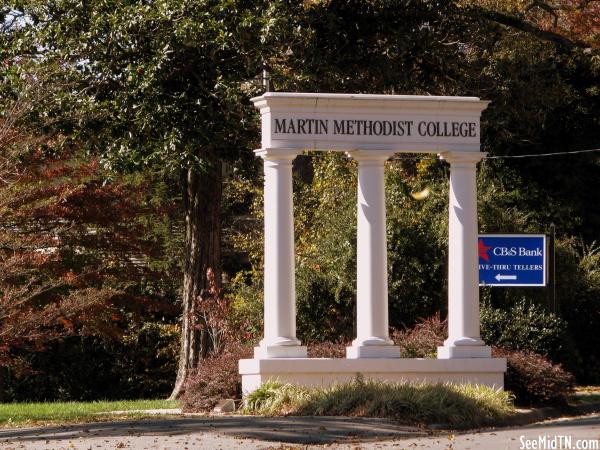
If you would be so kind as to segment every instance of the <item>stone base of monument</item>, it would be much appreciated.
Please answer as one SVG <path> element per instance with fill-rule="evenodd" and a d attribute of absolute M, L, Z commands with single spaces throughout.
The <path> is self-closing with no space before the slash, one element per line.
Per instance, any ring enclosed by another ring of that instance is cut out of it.
<path fill-rule="evenodd" d="M 306 386 L 323 387 L 351 381 L 359 374 L 366 379 L 394 382 L 408 381 L 412 382 L 476 384 L 502 389 L 504 385 L 504 373 L 506 369 L 506 358 L 425 359 L 393 358 L 353 359 L 309 358 L 274 358 L 272 359 L 244 359 L 239 361 L 239 371 L 242 377 L 242 389 L 245 394 L 252 392 L 268 380 L 274 380 Z"/>

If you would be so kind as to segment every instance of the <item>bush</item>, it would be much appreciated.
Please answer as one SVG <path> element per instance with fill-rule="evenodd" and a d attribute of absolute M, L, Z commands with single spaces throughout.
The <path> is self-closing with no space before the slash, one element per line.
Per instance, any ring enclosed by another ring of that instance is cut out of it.
<path fill-rule="evenodd" d="M 352 313 L 354 300 L 353 293 L 337 282 L 334 277 L 325 275 L 319 270 L 306 267 L 300 267 L 297 272 L 297 316 L 298 338 L 304 342 L 332 341 L 341 338 L 351 338 L 354 318 Z"/>
<path fill-rule="evenodd" d="M 63 401 L 109 399 L 165 398 L 172 389 L 177 367 L 177 359 L 179 347 L 179 331 L 176 324 L 149 321 L 137 324 L 131 324 L 122 336 L 117 339 L 110 339 L 91 336 L 74 336 L 49 344 L 42 351 L 29 353 L 25 356 L 32 370 L 25 372 L 19 376 L 12 371 L 6 371 L 4 390 L 5 401 Z"/>
<path fill-rule="evenodd" d="M 251 357 L 252 353 L 252 347 L 231 344 L 220 354 L 206 358 L 201 363 L 200 367 L 186 382 L 184 394 L 181 399 L 182 407 L 187 412 L 199 412 L 212 410 L 220 400 L 230 398 L 237 399 L 241 398 L 241 377 L 238 371 L 238 360 Z"/>
<path fill-rule="evenodd" d="M 516 351 L 494 348 L 493 355 L 497 357 L 505 357 L 507 361 L 507 371 L 505 377 L 505 389 L 514 393 L 518 404 L 525 405 L 559 405 L 566 404 L 568 395 L 573 391 L 574 377 L 559 365 L 553 364 L 547 359 L 542 356 L 531 352 L 521 351 Z"/>
<path fill-rule="evenodd" d="M 505 376 L 505 389 L 514 393 L 518 403 L 523 405 L 564 404 L 572 389 L 574 380 L 573 376 L 559 365 L 553 363 L 547 358 L 534 352 L 493 347 L 494 356 L 507 358 L 507 372 Z M 447 323 L 436 315 L 419 323 L 412 329 L 392 332 L 392 338 L 401 348 L 401 356 L 406 357 L 436 357 L 437 346 L 441 345 L 446 335 Z M 524 329 L 521 334 L 517 333 L 515 342 L 519 342 L 525 346 L 524 342 L 520 341 L 527 333 L 531 333 L 531 347 L 544 348 L 543 344 L 553 341 L 548 337 L 557 335 L 556 329 L 562 329 L 556 325 L 553 331 L 544 330 L 540 324 L 546 322 L 551 324 L 562 323 L 554 316 L 546 313 L 546 317 L 551 316 L 551 320 L 544 320 L 544 315 L 540 318 L 532 318 L 532 326 L 527 328 L 524 323 L 524 318 L 528 314 L 523 314 L 514 321 Z M 540 336 L 535 336 L 535 331 L 537 327 L 541 327 Z M 511 342 L 507 335 L 503 343 L 508 346 Z M 510 319 L 498 313 L 507 323 Z M 519 306 L 516 311 L 525 311 Z M 494 343 L 487 340 L 488 344 Z M 499 319 L 496 324 L 501 323 Z"/>
<path fill-rule="evenodd" d="M 505 389 L 514 393 L 517 403 L 524 405 L 564 404 L 573 387 L 574 378 L 570 373 L 541 355 L 526 351 L 510 350 L 493 347 L 493 356 L 507 358 L 508 369 L 505 378 Z M 251 356 L 251 348 L 238 345 L 219 355 L 206 358 L 198 372 L 188 379 L 182 401 L 183 408 L 187 411 L 210 411 L 222 398 L 241 398 L 241 379 L 238 373 L 238 360 Z M 349 408 L 353 401 L 351 396 L 340 410 L 333 410 L 335 401 L 340 401 L 341 387 L 310 394 L 312 405 L 317 397 L 319 405 L 329 399 L 331 405 L 311 410 L 312 406 L 302 406 L 297 399 L 307 397 L 306 389 L 279 384 L 267 383 L 248 397 L 247 411 L 280 413 L 309 414 L 342 414 L 358 415 L 359 405 L 370 415 L 375 416 L 385 410 L 388 417 L 398 413 L 395 409 L 389 410 L 390 406 L 373 400 L 367 396 L 366 400 Z M 401 347 L 402 357 L 435 357 L 437 347 L 442 345 L 446 334 L 447 322 L 436 315 L 430 318 L 422 320 L 412 329 L 392 332 L 392 339 Z M 346 343 L 318 342 L 308 345 L 308 357 L 344 358 Z M 381 386 L 367 382 L 360 392 L 366 392 L 370 395 L 384 395 Z M 459 386 L 455 389 L 466 389 L 466 394 L 487 397 L 487 391 L 479 391 Z M 423 422 L 430 419 L 424 411 L 410 411 Z M 466 423 L 473 423 L 463 418 L 456 422 L 449 418 L 437 420 L 457 425 L 462 419 Z M 356 385 L 347 387 L 349 395 L 355 395 Z M 397 386 L 384 394 L 395 396 Z M 404 416 L 398 418 L 405 421 Z M 450 389 L 446 387 L 436 389 Z"/>
<path fill-rule="evenodd" d="M 437 314 L 427 319 L 421 319 L 412 329 L 404 330 L 393 330 L 391 334 L 391 338 L 400 348 L 401 356 L 407 358 L 435 358 L 437 353 L 437 347 L 442 345 L 447 335 L 447 320 L 441 320 L 439 314 Z"/>
<path fill-rule="evenodd" d="M 123 347 L 122 351 L 115 350 L 113 354 L 115 358 L 113 371 L 119 376 L 121 384 L 126 393 L 123 398 L 163 398 L 171 392 L 176 374 L 180 347 L 180 332 L 178 324 L 155 322 L 146 322 L 130 326 L 120 343 Z"/>
<path fill-rule="evenodd" d="M 263 321 L 263 299 L 264 295 L 262 289 L 262 274 L 255 271 L 241 271 L 232 279 L 227 288 L 228 291 L 226 295 L 232 299 L 231 308 L 227 316 L 227 321 L 231 327 L 235 329 L 239 339 L 245 342 L 254 342 L 259 339 L 262 334 L 264 326 Z"/>
<path fill-rule="evenodd" d="M 556 255 L 557 269 L 557 301 L 561 315 L 568 322 L 570 333 L 580 356 L 576 366 L 570 363 L 567 367 L 576 373 L 578 380 L 583 383 L 594 384 L 600 384 L 600 328 L 600 246 L 595 243 L 589 246 L 574 240 L 557 241 Z"/>
<path fill-rule="evenodd" d="M 315 343 L 309 343 L 307 348 L 308 358 L 346 358 L 346 347 L 351 344 L 327 342 L 317 342 Z"/>
<path fill-rule="evenodd" d="M 281 414 L 331 416 L 351 416 L 392 418 L 403 423 L 420 424 L 442 423 L 457 427 L 472 427 L 501 420 L 513 412 L 512 399 L 511 395 L 505 392 L 482 386 L 441 384 L 399 383 L 390 383 L 359 378 L 349 383 L 341 384 L 326 388 L 307 388 L 273 381 L 266 383 L 246 397 L 244 412 L 254 414 Z"/>
<path fill-rule="evenodd" d="M 481 308 L 481 337 L 489 345 L 494 345 L 509 350 L 519 350 L 531 352 L 547 357 L 556 362 L 560 361 L 560 356 L 565 350 L 564 346 L 567 341 L 566 322 L 540 305 L 532 304 L 523 298 L 507 310 L 493 308 L 487 303 L 483 302 Z"/>

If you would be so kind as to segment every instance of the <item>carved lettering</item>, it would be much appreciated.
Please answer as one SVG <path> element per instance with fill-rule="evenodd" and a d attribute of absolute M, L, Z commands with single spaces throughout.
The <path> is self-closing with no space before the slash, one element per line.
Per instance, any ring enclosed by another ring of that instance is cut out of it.
<path fill-rule="evenodd" d="M 412 136 L 414 120 L 377 120 L 355 119 L 333 119 L 333 126 L 331 130 L 333 135 L 381 136 L 389 136 L 408 137 Z M 476 122 L 444 121 L 430 121 L 424 120 L 416 123 L 416 132 L 421 137 L 444 138 L 477 138 L 478 127 Z M 297 118 L 274 118 L 274 134 L 320 135 L 326 135 L 330 134 L 329 119 Z"/>
<path fill-rule="evenodd" d="M 275 133 L 286 133 L 286 119 L 279 119 L 275 118 Z"/>

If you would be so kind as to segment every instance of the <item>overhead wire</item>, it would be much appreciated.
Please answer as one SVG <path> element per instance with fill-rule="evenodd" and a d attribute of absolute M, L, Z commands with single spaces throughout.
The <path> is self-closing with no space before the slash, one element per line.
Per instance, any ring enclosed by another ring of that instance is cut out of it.
<path fill-rule="evenodd" d="M 600 152 L 600 148 L 595 149 L 589 149 L 558 152 L 533 154 L 517 155 L 498 155 L 484 156 L 482 159 L 486 160 L 501 159 L 535 158 L 540 157 L 549 157 L 565 155 L 569 155 L 589 153 Z M 438 160 L 438 156 L 431 156 L 432 154 L 416 156 L 410 153 L 402 153 L 394 156 L 389 160 Z M 306 154 L 306 153 L 302 155 L 306 157 L 319 157 L 322 153 L 318 151 L 307 150 L 314 153 Z"/>
<path fill-rule="evenodd" d="M 498 155 L 486 156 L 482 158 L 487 160 L 496 159 L 510 159 L 525 158 L 548 157 L 566 155 L 600 152 L 600 148 L 592 149 L 578 150 L 559 152 L 534 154 L 516 155 Z M 429 156 L 420 157 L 420 156 L 396 156 L 390 159 L 395 160 L 428 160 L 437 159 L 437 158 Z"/>
<path fill-rule="evenodd" d="M 516 155 L 504 155 L 486 156 L 485 159 L 499 159 L 518 158 L 541 157 L 558 156 L 562 155 L 577 154 L 597 152 L 600 152 L 600 149 L 588 149 L 584 150 L 578 150 L 561 152 L 547 153 L 534 154 Z"/>

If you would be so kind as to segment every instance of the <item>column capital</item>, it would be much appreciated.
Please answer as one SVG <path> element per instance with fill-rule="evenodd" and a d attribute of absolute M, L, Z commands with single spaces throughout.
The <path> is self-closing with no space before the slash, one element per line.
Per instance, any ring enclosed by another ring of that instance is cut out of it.
<path fill-rule="evenodd" d="M 441 159 L 446 161 L 455 167 L 465 167 L 474 166 L 485 157 L 488 153 L 484 152 L 448 151 L 448 152 L 439 153 L 438 155 Z"/>
<path fill-rule="evenodd" d="M 345 152 L 346 155 L 351 158 L 356 160 L 360 163 L 373 164 L 379 164 L 384 162 L 394 155 L 396 153 L 393 151 L 379 150 L 364 150 L 356 149 L 354 150 L 350 150 Z"/>
<path fill-rule="evenodd" d="M 267 161 L 272 161 L 291 162 L 299 155 L 303 152 L 301 149 L 275 148 L 263 148 L 254 150 L 255 155 L 260 157 Z"/>

